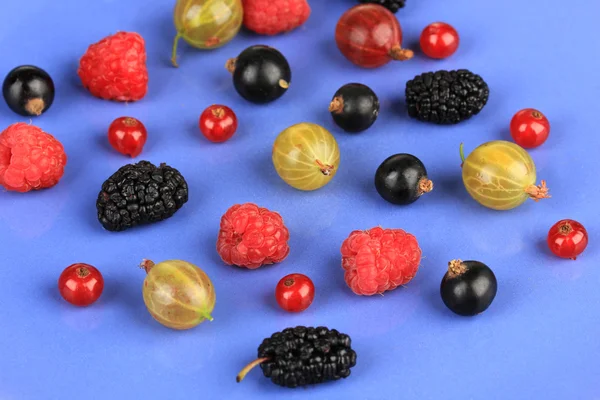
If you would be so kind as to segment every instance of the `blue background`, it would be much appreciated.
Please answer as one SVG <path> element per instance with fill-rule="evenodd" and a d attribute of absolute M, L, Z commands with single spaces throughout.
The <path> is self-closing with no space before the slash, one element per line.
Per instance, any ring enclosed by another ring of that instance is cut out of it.
<path fill-rule="evenodd" d="M 181 45 L 179 70 L 169 64 L 172 37 L 172 1 L 118 0 L 83 1 L 3 0 L 0 15 L 0 75 L 23 63 L 44 67 L 55 79 L 58 94 L 51 110 L 32 122 L 63 141 L 69 158 L 65 176 L 55 189 L 26 194 L 0 193 L 0 237 L 2 260 L 0 283 L 0 400 L 73 398 L 198 399 L 310 398 L 321 399 L 599 399 L 600 313 L 598 231 L 598 102 L 600 65 L 596 29 L 600 3 L 589 1 L 528 0 L 480 1 L 410 0 L 398 14 L 405 33 L 405 45 L 416 49 L 419 33 L 428 23 L 440 20 L 453 24 L 461 34 L 461 49 L 449 60 L 435 61 L 418 54 L 411 62 L 390 64 L 378 70 L 363 70 L 346 61 L 337 50 L 332 35 L 338 17 L 355 2 L 351 0 L 312 0 L 313 14 L 306 26 L 287 35 L 270 38 L 243 33 L 222 49 L 206 53 Z M 112 119 L 125 115 L 141 119 L 149 130 L 149 141 L 140 159 L 168 163 L 181 170 L 190 185 L 190 202 L 169 221 L 120 233 L 105 232 L 96 219 L 95 199 L 103 181 L 129 160 L 111 150 L 105 137 Z M 553 198 L 537 204 L 531 201 L 511 212 L 495 212 L 479 206 L 468 196 L 461 181 L 458 145 L 464 141 L 467 151 L 488 140 L 509 139 L 508 124 L 514 112 L 524 107 L 540 108 L 549 118 L 553 128 L 548 143 L 532 152 L 540 178 L 547 179 Z M 239 369 L 254 357 L 260 341 L 279 329 L 299 325 L 325 325 L 350 334 L 359 357 L 350 379 L 306 389 L 286 390 L 271 384 L 257 369 L 238 385 L 234 379 Z M 404 229 L 416 235 L 425 254 L 418 275 L 407 287 L 371 298 L 357 297 L 345 286 L 338 248 L 350 231 L 379 225 Z M 156 323 L 146 311 L 141 294 L 144 273 L 136 267 L 142 258 L 189 260 L 207 271 L 218 292 L 214 321 L 185 332 L 172 331 Z M 78 61 L 88 45 L 119 30 L 137 31 L 146 38 L 150 78 L 149 95 L 139 103 L 121 104 L 97 100 L 83 89 L 76 74 Z M 281 265 L 249 271 L 223 265 L 214 249 L 220 217 L 230 205 L 250 201 L 280 212 L 290 230 L 291 255 Z M 404 83 L 416 74 L 429 70 L 467 68 L 482 75 L 491 88 L 490 102 L 478 117 L 455 127 L 439 127 L 408 119 L 403 103 Z M 333 132 L 339 142 L 343 164 L 331 184 L 313 193 L 298 192 L 281 181 L 271 164 L 271 146 L 279 131 L 302 120 L 322 124 Z M 223 64 L 247 46 L 260 43 L 276 46 L 286 55 L 294 71 L 289 93 L 268 107 L 245 103 L 236 93 Z M 439 285 L 448 261 L 454 258 L 482 260 L 495 270 L 500 288 L 492 308 L 476 318 L 460 318 L 447 311 L 439 296 Z M 423 160 L 436 189 L 411 207 L 397 207 L 383 201 L 373 188 L 373 174 L 381 161 L 396 152 L 410 152 Z M 383 105 L 378 122 L 364 134 L 351 136 L 334 127 L 326 107 L 339 86 L 354 81 L 365 83 L 377 92 Z M 63 268 L 77 261 L 93 264 L 103 272 L 107 288 L 98 303 L 83 310 L 62 301 L 55 284 Z M 575 218 L 587 226 L 592 243 L 578 261 L 554 259 L 544 244 L 548 228 L 561 218 Z M 278 279 L 291 272 L 306 273 L 318 288 L 314 304 L 306 312 L 293 316 L 277 308 L 273 294 Z M 213 103 L 228 104 L 238 113 L 241 128 L 231 141 L 221 145 L 210 144 L 199 133 L 196 120 L 204 108 Z M 24 120 L 1 103 L 0 127 Z"/>

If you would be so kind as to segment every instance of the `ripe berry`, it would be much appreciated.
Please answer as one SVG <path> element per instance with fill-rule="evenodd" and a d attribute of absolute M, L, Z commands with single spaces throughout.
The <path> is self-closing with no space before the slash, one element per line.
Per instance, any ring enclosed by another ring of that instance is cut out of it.
<path fill-rule="evenodd" d="M 355 133 L 363 131 L 369 128 L 376 120 L 379 114 L 380 104 L 377 96 L 368 86 L 357 83 L 351 83 L 343 86 L 336 92 L 329 106 L 329 110 L 336 124 L 345 131 Z"/>
<path fill-rule="evenodd" d="M 141 153 L 147 139 L 147 131 L 144 125 L 137 119 L 130 117 L 121 117 L 114 120 L 111 124 L 108 131 L 108 140 L 113 148 L 122 154 L 136 157 Z"/>
<path fill-rule="evenodd" d="M 543 144 L 548 138 L 550 130 L 550 125 L 548 119 L 539 111 L 531 108 L 527 108 L 516 113 L 513 117 L 510 124 L 510 131 L 514 141 L 523 148 L 534 148 Z"/>
<path fill-rule="evenodd" d="M 238 122 L 235 113 L 228 107 L 221 105 L 211 105 L 203 111 L 200 117 L 199 126 L 202 133 L 209 141 L 216 143 L 224 142 L 231 138 L 237 130 Z"/>
<path fill-rule="evenodd" d="M 466 261 L 454 260 L 449 263 L 448 270 L 442 280 L 440 290 L 442 299 L 444 303 L 450 310 L 459 315 L 466 316 L 473 316 L 483 312 L 490 306 L 494 299 L 497 291 L 497 281 L 493 272 L 489 267 L 482 263 L 477 261 Z"/>
<path fill-rule="evenodd" d="M 456 30 L 449 24 L 441 22 L 437 22 L 429 25 L 422 31 L 420 38 L 420 45 L 423 53 L 432 58 L 437 59 L 441 59 L 449 57 L 455 53 L 459 45 L 459 36 Z"/>
<path fill-rule="evenodd" d="M 260 45 L 256 45 L 247 48 L 236 58 L 228 60 L 226 67 L 233 75 L 233 82 L 236 90 L 243 98 L 253 103 L 262 104 L 271 102 L 282 96 L 287 90 L 291 81 L 291 70 L 287 60 L 278 50 L 267 46 Z"/>
<path fill-rule="evenodd" d="M 428 179 L 425 167 L 421 161 L 415 156 L 408 154 L 396 154 L 386 159 L 378 168 L 375 175 L 375 186 L 380 196 L 392 204 L 405 205 L 410 204 L 416 201 L 424 194 L 429 192 L 433 189 L 433 185 L 432 181 Z"/>
<path fill-rule="evenodd" d="M 94 267 L 90 265 L 82 263 L 77 263 L 66 268 L 61 274 L 58 281 L 58 286 L 61 296 L 68 302 L 77 306 L 87 306 L 95 302 L 101 296 L 104 286 L 104 281 L 101 273 Z"/>
<path fill-rule="evenodd" d="M 275 293 L 276 300 L 282 309 L 289 312 L 301 312 L 308 308 L 313 303 L 315 292 L 315 288 L 313 283 L 310 278 L 302 274 L 294 273 L 295 274 L 290 274 L 282 278 L 277 285 Z"/>
<path fill-rule="evenodd" d="M 245 27 L 249 30 L 262 35 L 275 35 L 293 30 L 304 24 L 311 14 L 311 10 L 310 6 L 306 0 L 243 0 L 243 12 L 244 16 L 243 21 Z"/>
<path fill-rule="evenodd" d="M 52 78 L 42 69 L 34 66 L 24 65 L 16 68 L 9 72 L 4 81 L 3 86 L 3 94 L 4 98 L 11 110 L 18 114 L 25 116 L 39 116 L 50 108 L 53 102 L 55 94 L 55 88 Z"/>
<path fill-rule="evenodd" d="M 568 219 L 560 221 L 553 225 L 548 234 L 547 242 L 550 249 L 556 256 L 563 258 L 569 258 L 574 260 L 586 249 L 588 242 L 588 235 L 586 230 L 583 225 L 576 221 Z"/>

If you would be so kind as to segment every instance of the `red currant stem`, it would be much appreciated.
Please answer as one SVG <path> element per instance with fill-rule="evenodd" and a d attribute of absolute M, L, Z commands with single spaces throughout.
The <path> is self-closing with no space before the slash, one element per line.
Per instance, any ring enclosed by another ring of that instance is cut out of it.
<path fill-rule="evenodd" d="M 152 261 L 147 259 L 143 259 L 140 265 L 140 268 L 144 269 L 148 274 L 153 267 L 154 267 L 155 263 Z"/>
<path fill-rule="evenodd" d="M 258 365 L 262 364 L 262 363 L 270 360 L 270 358 L 266 357 L 262 357 L 264 358 L 259 358 L 253 361 L 244 367 L 239 373 L 236 378 L 236 382 L 241 382 L 245 377 L 252 369 Z"/>
<path fill-rule="evenodd" d="M 466 268 L 461 260 L 457 259 L 453 260 L 448 263 L 448 273 L 450 278 L 453 278 L 457 276 L 461 275 L 466 272 Z"/>
<path fill-rule="evenodd" d="M 174 67 L 178 67 L 177 58 L 177 52 L 178 44 L 179 40 L 183 37 L 184 32 L 179 30 L 174 40 L 172 51 L 172 54 L 171 61 Z"/>
<path fill-rule="evenodd" d="M 465 162 L 464 147 L 464 143 L 461 143 L 459 149 L 459 151 L 462 163 L 461 162 L 461 167 L 463 166 Z"/>
<path fill-rule="evenodd" d="M 549 192 L 549 188 L 546 185 L 546 181 L 542 180 L 540 185 L 539 186 L 533 185 L 531 185 L 525 189 L 526 193 L 528 194 L 530 198 L 537 202 L 538 201 L 544 199 L 550 198 L 551 197 L 548 192 Z"/>
<path fill-rule="evenodd" d="M 559 228 L 559 232 L 564 235 L 566 235 L 570 234 L 573 230 L 573 229 L 570 223 L 566 222 L 562 224 L 561 224 Z"/>

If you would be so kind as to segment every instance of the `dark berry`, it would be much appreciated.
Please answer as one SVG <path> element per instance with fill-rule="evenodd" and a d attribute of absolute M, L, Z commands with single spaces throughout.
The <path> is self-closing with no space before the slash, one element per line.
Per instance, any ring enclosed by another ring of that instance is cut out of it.
<path fill-rule="evenodd" d="M 380 107 L 379 101 L 376 95 L 368 86 L 357 83 L 351 83 L 343 86 L 336 92 L 329 106 L 329 110 L 336 124 L 345 131 L 355 133 L 363 131 L 369 128 L 376 120 L 378 116 Z"/>
<path fill-rule="evenodd" d="M 4 81 L 3 86 L 3 96 L 10 109 L 16 113 L 25 116 L 39 116 L 48 110 L 51 106 L 54 100 L 55 94 L 55 89 L 53 81 L 47 72 L 35 66 L 25 65 L 16 68 L 9 72 Z"/>
<path fill-rule="evenodd" d="M 138 225 L 157 222 L 172 217 L 188 200 L 188 186 L 182 175 L 175 169 L 163 163 L 158 167 L 147 161 L 142 161 L 136 164 L 129 164 L 122 167 L 104 182 L 96 203 L 99 221 L 108 231 L 122 231 Z"/>
<path fill-rule="evenodd" d="M 396 13 L 399 9 L 404 7 L 406 2 L 406 0 L 359 0 L 359 3 L 367 4 L 366 3 L 382 5 L 383 6 L 390 10 L 391 12 Z"/>
<path fill-rule="evenodd" d="M 351 337 L 336 330 L 323 327 L 316 328 L 299 326 L 294 328 L 288 328 L 280 332 L 274 333 L 271 337 L 264 340 L 258 349 L 258 358 L 246 366 L 236 377 L 239 383 L 253 367 L 260 365 L 265 377 L 270 378 L 273 383 L 285 387 L 292 388 L 347 378 L 351 373 L 350 369 L 356 365 L 357 355 L 351 347 Z"/>
<path fill-rule="evenodd" d="M 422 121 L 440 124 L 455 124 L 468 119 L 480 112 L 486 104 L 489 96 L 489 88 L 485 81 L 478 75 L 463 69 L 464 70 L 448 71 L 443 70 L 424 73 L 407 82 L 405 93 L 408 115 Z"/>
<path fill-rule="evenodd" d="M 420 198 L 424 193 L 428 193 L 433 189 L 433 185 L 432 181 L 428 179 L 426 169 L 422 162 L 416 157 L 412 155 L 403 153 L 394 155 L 386 159 L 378 168 L 375 175 L 375 186 L 381 197 L 391 203 L 401 205 L 411 204 Z"/>
<path fill-rule="evenodd" d="M 450 310 L 459 315 L 466 316 L 473 316 L 483 312 L 492 304 L 497 292 L 497 280 L 492 270 L 486 265 L 477 261 L 466 261 L 454 260 L 449 263 L 449 267 L 447 272 L 442 279 L 440 291 L 442 299 L 445 304 Z"/>
<path fill-rule="evenodd" d="M 244 50 L 238 57 L 227 62 L 227 68 L 233 75 L 233 80 L 235 88 L 240 95 L 245 99 L 251 102 L 260 104 L 272 102 L 282 96 L 287 90 L 291 81 L 291 69 L 285 57 L 277 49 L 262 45 L 255 45 Z"/>

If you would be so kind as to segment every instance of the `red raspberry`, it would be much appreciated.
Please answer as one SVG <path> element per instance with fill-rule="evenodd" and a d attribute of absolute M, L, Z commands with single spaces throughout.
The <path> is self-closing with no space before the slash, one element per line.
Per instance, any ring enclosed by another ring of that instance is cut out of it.
<path fill-rule="evenodd" d="M 114 35 L 106 37 L 97 43 L 91 45 L 81 59 L 78 72 L 84 86 L 95 96 L 106 100 L 125 101 L 136 101 L 142 99 L 147 94 L 148 80 L 148 74 L 146 64 L 145 40 L 137 33 L 119 32 Z"/>
<path fill-rule="evenodd" d="M 306 0 L 243 0 L 244 12 L 244 26 L 248 29 L 256 33 L 266 35 L 275 35 L 281 33 L 290 31 L 304 24 L 311 14 L 311 8 Z"/>
<path fill-rule="evenodd" d="M 251 269 L 255 269 L 263 265 L 277 263 L 283 261 L 289 253 L 289 247 L 287 242 L 289 238 L 289 233 L 283 222 L 282 217 L 277 213 L 250 203 L 240 205 L 234 205 L 221 217 L 220 230 L 217 242 L 217 250 L 223 261 L 227 264 Z"/>
<path fill-rule="evenodd" d="M 354 231 L 343 243 L 341 248 L 342 258 L 342 266 L 345 271 L 345 280 L 348 286 L 358 295 L 367 295 L 380 294 L 386 291 L 394 289 L 409 282 L 415 275 L 418 269 L 421 258 L 421 252 L 416 237 L 400 229 L 384 229 L 377 227 L 366 231 Z"/>
<path fill-rule="evenodd" d="M 24 123 L 16 123 L 5 129 L 0 135 L 0 183 L 6 190 L 20 192 L 48 188 L 56 185 L 63 175 L 67 158 L 62 144 L 50 134 L 44 132 L 38 127 Z"/>

